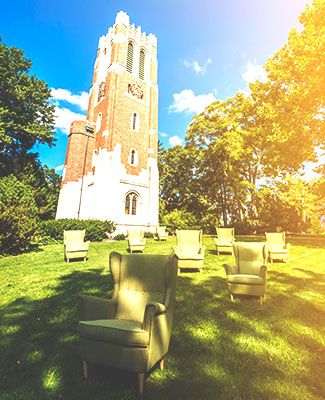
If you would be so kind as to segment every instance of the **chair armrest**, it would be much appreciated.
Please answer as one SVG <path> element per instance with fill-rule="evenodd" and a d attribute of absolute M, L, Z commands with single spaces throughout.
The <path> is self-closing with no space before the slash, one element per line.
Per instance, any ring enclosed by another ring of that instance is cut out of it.
<path fill-rule="evenodd" d="M 199 251 L 199 254 L 203 254 L 204 255 L 205 254 L 206 246 L 204 245 L 202 245 Z"/>
<path fill-rule="evenodd" d="M 262 265 L 260 268 L 260 275 L 263 279 L 264 282 L 266 282 L 266 277 L 267 267 L 266 265 Z"/>
<path fill-rule="evenodd" d="M 151 328 L 152 320 L 154 316 L 157 316 L 163 314 L 168 310 L 167 306 L 161 303 L 157 302 L 148 302 L 146 306 L 144 316 L 143 329 L 148 330 L 148 332 Z"/>
<path fill-rule="evenodd" d="M 81 320 L 110 319 L 114 318 L 117 305 L 117 302 L 114 300 L 105 299 L 93 296 L 83 295 L 78 297 L 81 311 Z"/>
<path fill-rule="evenodd" d="M 234 266 L 227 264 L 223 264 L 223 266 L 225 270 L 227 276 L 230 275 L 238 274 L 238 268 L 235 266 Z"/>
<path fill-rule="evenodd" d="M 177 257 L 179 255 L 177 254 L 178 252 L 178 246 L 177 245 L 173 245 L 172 247 L 174 252 Z"/>

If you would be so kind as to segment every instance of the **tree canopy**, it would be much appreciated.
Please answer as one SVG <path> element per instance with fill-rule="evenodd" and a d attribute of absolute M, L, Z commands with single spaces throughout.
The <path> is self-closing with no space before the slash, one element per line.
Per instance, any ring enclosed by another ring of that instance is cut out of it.
<path fill-rule="evenodd" d="M 54 105 L 50 104 L 49 100 L 50 96 L 50 90 L 45 82 L 39 79 L 34 75 L 30 73 L 31 61 L 23 55 L 23 51 L 14 47 L 9 47 L 3 44 L 0 37 L 0 176 L 8 175 L 12 170 L 12 160 L 23 159 L 36 143 L 45 143 L 52 145 L 54 141 Z"/>

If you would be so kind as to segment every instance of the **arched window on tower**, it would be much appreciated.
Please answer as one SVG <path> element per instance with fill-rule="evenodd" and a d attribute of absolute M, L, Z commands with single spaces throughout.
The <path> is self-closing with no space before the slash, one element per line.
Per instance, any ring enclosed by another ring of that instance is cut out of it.
<path fill-rule="evenodd" d="M 102 115 L 101 113 L 98 113 L 96 121 L 96 132 L 97 132 L 101 129 Z"/>
<path fill-rule="evenodd" d="M 134 47 L 132 43 L 130 42 L 128 43 L 127 56 L 127 62 L 126 69 L 127 67 L 127 72 L 132 73 L 133 67 L 133 59 Z"/>
<path fill-rule="evenodd" d="M 143 80 L 144 80 L 145 63 L 145 53 L 143 49 L 140 50 L 139 65 L 139 78 Z"/>
<path fill-rule="evenodd" d="M 125 200 L 125 214 L 130 215 L 135 215 L 137 214 L 138 196 L 139 198 L 138 194 L 132 191 L 127 194 Z"/>

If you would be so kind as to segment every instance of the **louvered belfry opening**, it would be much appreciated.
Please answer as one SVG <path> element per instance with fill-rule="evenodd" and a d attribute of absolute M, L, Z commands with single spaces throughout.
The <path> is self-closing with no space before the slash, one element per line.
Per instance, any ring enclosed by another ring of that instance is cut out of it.
<path fill-rule="evenodd" d="M 145 58 L 145 53 L 143 49 L 140 50 L 139 65 L 139 78 L 143 80 L 144 80 L 144 74 Z"/>
<path fill-rule="evenodd" d="M 127 58 L 127 71 L 130 73 L 132 73 L 133 67 L 133 59 L 134 47 L 132 43 L 130 42 L 128 43 Z"/>

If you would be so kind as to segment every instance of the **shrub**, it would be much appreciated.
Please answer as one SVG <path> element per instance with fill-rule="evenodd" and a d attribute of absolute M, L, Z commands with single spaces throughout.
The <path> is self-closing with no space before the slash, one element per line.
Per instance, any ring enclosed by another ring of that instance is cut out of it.
<path fill-rule="evenodd" d="M 163 220 L 163 225 L 166 225 L 167 229 L 172 233 L 174 233 L 176 229 L 199 229 L 201 228 L 197 226 L 198 222 L 194 214 L 190 213 L 191 212 L 176 210 L 176 209 L 164 215 Z"/>
<path fill-rule="evenodd" d="M 154 238 L 155 234 L 154 236 L 154 233 L 147 231 L 149 232 L 144 232 L 144 238 Z"/>
<path fill-rule="evenodd" d="M 110 221 L 90 220 L 66 219 L 61 219 L 57 220 L 52 220 L 42 221 L 39 232 L 40 238 L 48 237 L 58 241 L 63 241 L 63 230 L 86 230 L 85 240 L 96 241 L 101 241 L 104 239 L 115 230 L 114 223 Z"/>
<path fill-rule="evenodd" d="M 14 253 L 29 248 L 31 244 L 32 238 L 39 225 L 38 215 L 38 211 L 30 186 L 19 182 L 15 176 L 11 175 L 0 179 L 0 253 Z"/>
<path fill-rule="evenodd" d="M 127 237 L 123 234 L 118 234 L 114 237 L 112 238 L 115 240 L 119 240 L 117 241 L 121 240 L 125 240 L 126 238 Z"/>

